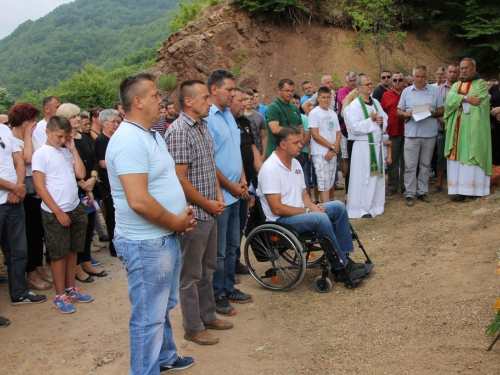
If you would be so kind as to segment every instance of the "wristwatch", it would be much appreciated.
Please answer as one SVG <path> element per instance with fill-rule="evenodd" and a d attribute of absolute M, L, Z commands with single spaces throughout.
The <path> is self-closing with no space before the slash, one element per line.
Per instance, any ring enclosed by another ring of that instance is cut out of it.
<path fill-rule="evenodd" d="M 306 212 L 304 213 L 309 213 L 310 211 L 310 209 L 308 208 L 306 208 Z"/>
<path fill-rule="evenodd" d="M 331 145 L 330 150 L 334 150 L 335 149 L 335 145 L 333 143 L 332 146 Z"/>

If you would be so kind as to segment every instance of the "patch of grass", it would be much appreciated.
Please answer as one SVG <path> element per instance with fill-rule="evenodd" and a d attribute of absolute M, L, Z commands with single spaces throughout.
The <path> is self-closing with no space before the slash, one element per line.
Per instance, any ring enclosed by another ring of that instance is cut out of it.
<path fill-rule="evenodd" d="M 232 72 L 239 78 L 241 74 L 241 70 L 243 67 L 248 61 L 248 50 L 242 50 L 238 56 L 236 60 L 235 65 L 229 70 Z"/>
<path fill-rule="evenodd" d="M 174 89 L 178 84 L 178 82 L 177 75 L 173 74 L 168 74 L 160 78 L 157 82 L 157 86 L 163 91 L 169 91 Z"/>

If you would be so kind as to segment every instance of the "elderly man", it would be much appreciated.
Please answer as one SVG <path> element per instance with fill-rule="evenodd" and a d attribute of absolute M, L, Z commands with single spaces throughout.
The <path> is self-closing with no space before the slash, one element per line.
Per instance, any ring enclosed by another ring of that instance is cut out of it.
<path fill-rule="evenodd" d="M 401 187 L 401 192 L 404 192 L 404 119 L 397 117 L 397 108 L 404 86 L 404 75 L 400 72 L 395 72 L 392 77 L 392 89 L 383 94 L 381 104 L 382 107 L 388 116 L 388 120 L 387 133 L 392 145 L 391 153 L 392 163 L 387 166 L 388 172 L 388 183 L 386 193 L 387 196 L 393 196 Z"/>
<path fill-rule="evenodd" d="M 115 212 L 108 175 L 105 158 L 106 152 L 110 139 L 116 131 L 120 123 L 119 120 L 120 113 L 118 110 L 110 109 L 106 109 L 99 113 L 99 120 L 102 127 L 102 131 L 95 140 L 94 150 L 98 163 L 98 167 L 99 178 L 102 185 L 103 189 L 98 190 L 102 196 L 98 197 L 103 201 L 105 209 L 104 212 L 104 216 L 109 237 L 109 251 L 112 258 L 117 256 L 113 241 L 115 226 Z"/>
<path fill-rule="evenodd" d="M 354 140 L 351 157 L 352 167 L 350 179 L 350 185 L 347 203 L 348 218 L 371 218 L 384 212 L 385 196 L 385 182 L 382 143 L 382 135 L 387 127 L 387 116 L 379 102 L 371 96 L 373 89 L 373 83 L 369 76 L 360 74 L 357 78 L 357 88 L 360 94 L 357 98 L 346 107 L 344 111 L 345 120 L 349 135 L 349 140 Z"/>
<path fill-rule="evenodd" d="M 210 74 L 207 85 L 212 103 L 207 121 L 209 130 L 215 146 L 215 160 L 217 171 L 217 177 L 221 186 L 226 208 L 217 218 L 217 267 L 213 280 L 213 288 L 216 305 L 216 312 L 222 315 L 231 316 L 237 312 L 230 302 L 241 303 L 250 303 L 254 297 L 235 288 L 235 275 L 236 251 L 240 244 L 239 220 L 240 200 L 247 192 L 247 181 L 243 169 L 240 147 L 240 132 L 229 107 L 232 103 L 235 93 L 235 84 L 236 76 L 228 70 L 217 69 Z"/>
<path fill-rule="evenodd" d="M 383 94 L 387 92 L 390 88 L 391 84 L 391 72 L 387 70 L 383 70 L 380 75 L 380 82 L 376 89 L 373 90 L 372 97 L 376 99 L 377 99 L 377 101 L 381 102 Z"/>
<path fill-rule="evenodd" d="M 404 176 L 406 205 L 410 207 L 414 205 L 414 197 L 416 193 L 418 199 L 429 204 L 430 200 L 427 196 L 431 161 L 436 140 L 438 128 L 438 123 L 437 118 L 443 115 L 444 111 L 444 102 L 437 88 L 427 83 L 428 73 L 427 67 L 423 65 L 417 65 L 413 71 L 413 77 L 414 81 L 413 85 L 406 88 L 403 92 L 399 101 L 397 113 L 399 117 L 405 119 L 405 143 L 404 148 L 405 170 Z M 418 121 L 414 118 L 413 109 L 418 105 L 425 105 L 430 106 L 430 110 L 424 118 L 417 117 Z M 417 184 L 417 164 L 419 168 L 418 179 Z"/>
<path fill-rule="evenodd" d="M 462 201 L 468 196 L 485 196 L 490 194 L 490 177 L 492 173 L 492 157 L 489 112 L 489 96 L 486 82 L 476 74 L 476 62 L 471 58 L 464 58 L 460 63 L 460 81 L 454 84 L 446 97 L 446 108 L 444 116 L 446 127 L 446 140 L 444 152 L 447 158 L 448 184 L 448 195 L 459 195 L 453 200 Z"/>
<path fill-rule="evenodd" d="M 47 142 L 46 127 L 47 123 L 50 118 L 56 115 L 57 110 L 61 104 L 59 98 L 52 96 L 48 96 L 43 99 L 42 105 L 45 116 L 44 119 L 40 120 L 37 124 L 36 128 L 33 132 L 33 137 L 39 145 L 43 145 Z"/>
<path fill-rule="evenodd" d="M 294 82 L 290 79 L 285 78 L 280 80 L 278 83 L 278 95 L 275 101 L 268 106 L 266 114 L 268 139 L 266 154 L 268 158 L 274 150 L 276 142 L 276 136 L 283 126 L 290 126 L 299 128 L 303 134 L 302 118 L 299 110 L 291 101 L 293 97 L 295 87 Z"/>
<path fill-rule="evenodd" d="M 335 247 L 339 252 L 340 260 L 330 256 L 332 249 L 326 249 L 328 256 L 331 260 L 332 270 L 336 282 L 360 281 L 372 270 L 363 264 L 356 263 L 349 258 L 349 253 L 354 251 L 348 218 L 344 204 L 339 201 L 333 201 L 322 204 L 314 204 L 306 191 L 301 165 L 295 158 L 301 151 L 302 145 L 302 136 L 299 129 L 287 126 L 282 128 L 278 134 L 276 140 L 277 148 L 263 165 L 259 175 L 259 186 L 257 193 L 261 201 L 262 207 L 267 220 L 285 224 L 294 228 L 299 234 L 313 230 L 319 238 L 325 236 L 331 239 Z"/>
<path fill-rule="evenodd" d="M 332 77 L 328 75 L 324 75 L 320 80 L 321 86 L 326 87 L 330 90 L 332 99 L 330 103 L 329 108 L 334 111 L 336 110 L 335 105 L 335 94 L 333 81 Z M 301 105 L 306 115 L 308 115 L 316 105 L 318 98 L 318 93 L 315 93 Z"/>
<path fill-rule="evenodd" d="M 199 80 L 187 80 L 180 85 L 179 102 L 182 110 L 178 119 L 171 124 L 166 136 L 167 146 L 176 164 L 176 172 L 188 201 L 194 206 L 197 223 L 196 231 L 187 233 L 180 238 L 182 258 L 182 266 L 180 278 L 180 299 L 183 317 L 184 339 L 203 345 L 211 345 L 218 342 L 219 338 L 209 332 L 208 329 L 223 330 L 232 328 L 234 324 L 218 319 L 215 313 L 215 302 L 212 285 L 212 280 L 217 264 L 217 232 L 216 217 L 225 210 L 225 205 L 217 178 L 214 145 L 205 120 L 209 113 L 211 102 L 209 93 L 205 83 Z"/>
<path fill-rule="evenodd" d="M 447 168 L 447 160 L 444 154 L 445 140 L 445 129 L 444 131 L 445 123 L 443 117 L 438 117 L 438 132 L 436 144 L 437 158 L 436 162 L 437 178 L 435 187 L 431 192 L 431 194 L 436 194 L 443 191 L 442 185 L 445 172 Z M 459 66 L 455 64 L 450 64 L 446 72 L 447 74 L 447 80 L 443 84 L 438 87 L 438 89 L 444 101 L 446 100 L 446 94 L 450 91 L 452 86 L 458 81 L 459 73 Z"/>
<path fill-rule="evenodd" d="M 432 85 L 439 88 L 446 80 L 446 74 L 447 70 L 443 67 L 439 67 L 436 72 L 436 82 L 433 84 Z"/>
<path fill-rule="evenodd" d="M 165 371 L 186 369 L 194 364 L 194 358 L 178 356 L 168 312 L 178 303 L 181 256 L 177 234 L 192 230 L 195 224 L 193 207 L 187 207 L 184 193 L 175 171 L 175 164 L 167 149 L 166 144 L 151 128 L 158 121 L 161 98 L 152 76 L 146 72 L 124 78 L 120 86 L 120 97 L 126 117 L 109 142 L 105 159 L 116 211 L 116 234 L 114 241 L 117 254 L 126 269 L 132 310 L 129 324 L 130 336 L 130 375 L 155 375 Z"/>

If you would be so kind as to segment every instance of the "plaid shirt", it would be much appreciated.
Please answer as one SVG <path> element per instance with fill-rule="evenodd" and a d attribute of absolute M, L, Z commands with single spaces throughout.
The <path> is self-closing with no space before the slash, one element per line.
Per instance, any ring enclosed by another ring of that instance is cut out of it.
<path fill-rule="evenodd" d="M 166 133 L 166 139 L 168 151 L 174 160 L 176 164 L 188 164 L 188 168 L 186 173 L 186 177 L 198 192 L 208 200 L 217 200 L 217 183 L 215 159 L 215 152 L 212 138 L 208 130 L 206 120 L 199 123 L 183 112 L 181 112 L 178 119 L 171 124 Z M 191 203 L 195 210 L 195 218 L 199 220 L 207 220 L 213 217 L 200 206 Z"/>

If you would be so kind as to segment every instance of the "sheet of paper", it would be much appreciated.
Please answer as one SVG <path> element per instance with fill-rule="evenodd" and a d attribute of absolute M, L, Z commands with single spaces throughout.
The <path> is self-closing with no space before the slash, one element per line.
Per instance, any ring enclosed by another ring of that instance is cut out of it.
<path fill-rule="evenodd" d="M 470 104 L 467 102 L 466 102 L 462 103 L 462 105 L 463 113 L 466 114 L 470 113 Z"/>
<path fill-rule="evenodd" d="M 431 116 L 431 111 L 430 113 L 431 107 L 431 103 L 427 103 L 423 104 L 415 105 L 412 109 L 412 115 L 415 120 L 417 122 Z"/>

